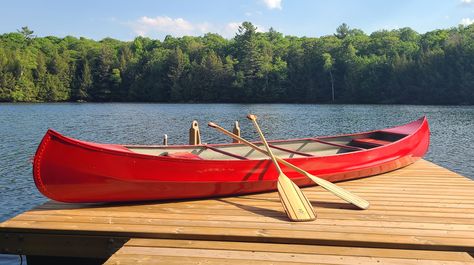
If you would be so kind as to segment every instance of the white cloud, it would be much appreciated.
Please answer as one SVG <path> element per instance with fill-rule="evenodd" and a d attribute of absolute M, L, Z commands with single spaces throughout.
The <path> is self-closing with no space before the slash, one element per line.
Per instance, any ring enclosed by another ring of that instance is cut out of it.
<path fill-rule="evenodd" d="M 193 36 L 200 35 L 211 32 L 212 33 L 217 33 L 227 38 L 233 38 L 237 32 L 239 27 L 242 23 L 240 22 L 231 22 L 224 25 L 216 25 L 208 22 L 192 23 L 182 18 L 173 18 L 165 16 L 158 16 L 154 18 L 144 16 L 131 23 L 127 23 L 137 35 L 144 36 L 155 36 L 172 35 L 178 37 L 189 35 Z M 257 32 L 265 32 L 265 27 L 259 25 L 255 25 L 257 28 Z"/>
<path fill-rule="evenodd" d="M 266 8 L 273 9 L 280 9 L 281 11 L 282 7 L 281 4 L 282 0 L 263 0 L 264 4 L 268 7 Z M 465 1 L 473 1 L 471 0 L 462 0 Z"/>
<path fill-rule="evenodd" d="M 461 0 L 461 5 L 464 6 L 470 6 L 474 4 L 474 0 Z"/>
<path fill-rule="evenodd" d="M 464 18 L 460 21 L 460 25 L 461 23 L 462 25 L 467 26 L 474 23 L 474 19 L 468 18 Z"/>
<path fill-rule="evenodd" d="M 177 36 L 202 34 L 209 31 L 210 26 L 207 22 L 202 23 L 194 24 L 182 18 L 171 18 L 167 16 L 158 16 L 154 18 L 143 16 L 136 21 L 131 24 L 133 29 L 136 34 L 143 36 L 150 34 L 158 33 L 162 33 L 169 34 Z"/>

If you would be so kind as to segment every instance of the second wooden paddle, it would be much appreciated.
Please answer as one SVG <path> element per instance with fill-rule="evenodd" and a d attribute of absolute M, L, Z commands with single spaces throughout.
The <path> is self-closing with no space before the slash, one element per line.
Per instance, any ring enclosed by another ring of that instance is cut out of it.
<path fill-rule="evenodd" d="M 337 196 L 342 199 L 362 209 L 369 209 L 369 203 L 365 200 L 334 184 L 321 178 L 315 176 L 292 164 L 278 157 L 275 157 L 280 163 L 300 173 L 309 178 L 314 182 Z M 228 131 L 214 123 L 209 122 L 209 126 L 214 128 L 236 140 L 240 141 L 241 143 L 245 144 L 262 153 L 268 156 L 268 153 L 264 150 L 252 143 Z"/>

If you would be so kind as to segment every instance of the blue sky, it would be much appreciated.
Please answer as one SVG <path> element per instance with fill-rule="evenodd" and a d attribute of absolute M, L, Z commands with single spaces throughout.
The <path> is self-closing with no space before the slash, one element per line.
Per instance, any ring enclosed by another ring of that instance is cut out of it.
<path fill-rule="evenodd" d="M 130 40 L 139 35 L 162 39 L 168 34 L 176 36 L 191 35 L 195 36 L 210 32 L 218 33 L 226 37 L 233 37 L 239 24 L 244 21 L 249 21 L 256 25 L 260 30 L 265 31 L 272 27 L 286 35 L 317 37 L 334 33 L 337 26 L 344 22 L 352 28 L 358 28 L 368 33 L 381 29 L 392 29 L 404 27 L 410 27 L 421 33 L 440 28 L 447 28 L 474 22 L 474 0 L 330 0 L 240 0 L 137 0 L 133 1 L 117 0 L 81 0 L 77 1 L 53 0 L 18 0 L 14 1 L 3 1 L 0 6 L 0 33 L 12 32 L 24 26 L 28 26 L 39 36 L 52 35 L 62 37 L 68 35 L 91 38 L 98 40 L 107 37 L 125 40 Z"/>

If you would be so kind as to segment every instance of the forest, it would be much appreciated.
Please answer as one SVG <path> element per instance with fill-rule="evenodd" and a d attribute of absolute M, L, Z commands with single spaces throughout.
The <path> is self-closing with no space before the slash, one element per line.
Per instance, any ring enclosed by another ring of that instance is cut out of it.
<path fill-rule="evenodd" d="M 15 32 L 0 35 L 0 102 L 168 102 L 289 103 L 364 103 L 387 104 L 474 104 L 474 25 L 436 30 L 420 34 L 410 28 L 376 31 L 369 35 L 358 29 L 352 29 L 346 24 L 340 25 L 333 35 L 317 37 L 304 37 L 286 36 L 271 28 L 266 32 L 259 32 L 251 22 L 243 22 L 234 37 L 230 39 L 211 33 L 196 37 L 190 36 L 179 37 L 167 36 L 162 40 L 139 37 L 130 42 L 107 38 L 97 41 L 86 38 L 69 36 L 62 38 L 52 36 L 37 37 L 31 29 L 24 27 Z"/>

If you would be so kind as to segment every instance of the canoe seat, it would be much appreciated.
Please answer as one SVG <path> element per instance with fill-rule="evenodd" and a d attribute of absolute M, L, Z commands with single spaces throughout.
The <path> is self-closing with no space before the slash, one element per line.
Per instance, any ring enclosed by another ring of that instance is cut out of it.
<path fill-rule="evenodd" d="M 350 142 L 353 144 L 360 145 L 366 145 L 374 147 L 386 145 L 392 142 L 389 141 L 381 140 L 370 138 L 356 138 L 358 139 L 354 139 Z"/>
<path fill-rule="evenodd" d="M 172 153 L 166 152 L 162 154 L 162 156 L 166 156 L 168 157 L 184 159 L 199 160 L 204 160 L 198 155 L 193 153 L 187 152 L 176 152 Z"/>

